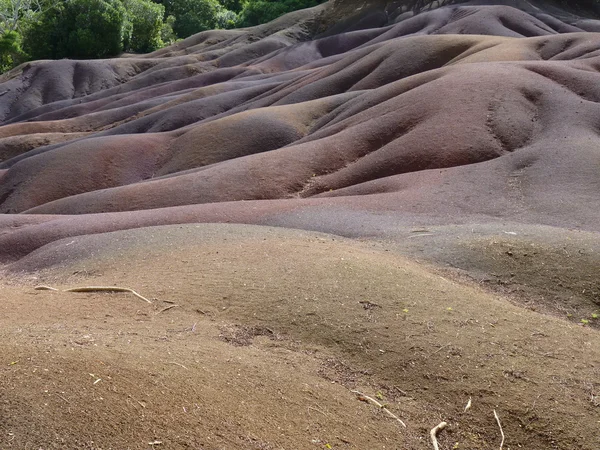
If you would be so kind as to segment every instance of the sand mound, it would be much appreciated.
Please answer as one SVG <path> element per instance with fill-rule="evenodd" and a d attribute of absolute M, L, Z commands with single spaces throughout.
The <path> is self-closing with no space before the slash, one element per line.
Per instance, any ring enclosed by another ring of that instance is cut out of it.
<path fill-rule="evenodd" d="M 328 235 L 272 228 L 225 225 L 179 225 L 71 238 L 50 244 L 9 267 L 13 271 L 36 269 L 35 280 L 9 287 L 12 300 L 3 302 L 2 352 L 15 363 L 4 369 L 2 386 L 27 386 L 29 390 L 3 389 L 3 429 L 11 433 L 16 446 L 49 444 L 45 431 L 52 426 L 54 446 L 141 447 L 156 440 L 175 447 L 232 448 L 309 448 L 329 445 L 344 448 L 375 448 L 383 441 L 405 449 L 423 449 L 428 431 L 443 418 L 451 424 L 451 432 L 439 436 L 445 448 L 457 442 L 466 448 L 492 448 L 500 436 L 492 412 L 499 409 L 511 447 L 552 448 L 552 442 L 590 449 L 598 446 L 593 402 L 588 399 L 597 387 L 598 333 L 513 306 L 476 288 L 466 287 L 373 244 L 362 244 Z M 128 294 L 85 294 L 33 291 L 33 283 L 64 287 L 91 285 L 132 286 L 156 302 L 151 306 Z M 408 424 L 405 428 L 355 397 L 352 388 L 378 396 Z M 585 360 L 573 359 L 584 345 Z M 471 411 L 462 412 L 469 397 L 473 404 Z M 44 352 L 36 342 L 43 337 Z"/>
<path fill-rule="evenodd" d="M 300 23 L 281 18 L 281 23 L 243 31 L 202 34 L 153 55 L 111 61 L 35 63 L 4 84 L 25 83 L 5 114 L 8 124 L 0 128 L 5 147 L 20 155 L 5 159 L 0 168 L 7 169 L 0 187 L 0 211 L 5 213 L 80 214 L 150 210 L 178 206 L 224 203 L 235 222 L 246 200 L 281 200 L 268 210 L 295 208 L 362 208 L 360 196 L 373 196 L 367 203 L 393 213 L 417 208 L 431 219 L 446 223 L 448 215 L 501 217 L 556 226 L 597 229 L 596 214 L 575 213 L 571 207 L 584 203 L 592 210 L 599 205 L 592 180 L 596 158 L 598 110 L 597 53 L 600 38 L 575 26 L 582 18 L 565 19 L 547 14 L 534 14 L 505 5 L 487 6 L 455 6 L 436 9 L 411 17 L 398 16 L 384 27 L 352 30 L 302 43 L 296 32 L 324 11 L 322 6 L 299 15 Z M 72 132 L 71 139 L 42 146 L 45 137 Z M 99 85 L 97 79 L 108 79 L 108 70 L 118 85 Z M 53 84 L 53 74 L 68 71 L 71 75 Z M 203 208 L 195 206 L 191 214 L 202 221 Z M 223 53 L 215 58 L 205 56 L 217 48 Z M 474 188 L 480 192 L 474 200 L 468 195 Z"/>

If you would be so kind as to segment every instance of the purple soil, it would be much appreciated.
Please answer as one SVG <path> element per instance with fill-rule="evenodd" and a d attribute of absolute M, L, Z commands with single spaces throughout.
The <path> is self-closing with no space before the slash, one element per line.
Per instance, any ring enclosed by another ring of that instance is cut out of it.
<path fill-rule="evenodd" d="M 600 231 L 598 190 L 600 94 L 600 21 L 568 14 L 539 1 L 535 10 L 526 2 L 503 2 L 514 4 L 448 6 L 414 15 L 387 4 L 387 15 L 375 3 L 355 17 L 339 2 L 330 2 L 319 7 L 287 15 L 271 23 L 250 29 L 204 32 L 155 53 L 98 61 L 43 61 L 30 63 L 0 77 L 0 120 L 0 261 L 12 261 L 62 237 L 167 224 L 206 222 L 250 223 L 319 230 L 350 236 L 392 236 L 394 224 L 452 224 L 507 221 Z"/>

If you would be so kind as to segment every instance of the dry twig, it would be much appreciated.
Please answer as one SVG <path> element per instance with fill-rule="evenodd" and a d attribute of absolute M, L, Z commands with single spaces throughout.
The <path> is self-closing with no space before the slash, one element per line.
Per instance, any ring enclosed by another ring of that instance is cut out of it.
<path fill-rule="evenodd" d="M 451 345 L 449 343 L 439 348 L 428 356 L 426 357 L 428 358 L 430 357 Z"/>
<path fill-rule="evenodd" d="M 356 390 L 351 390 L 351 392 L 359 396 L 359 399 L 365 401 L 369 402 L 373 404 L 381 409 L 386 412 L 387 415 L 397 420 L 400 424 L 406 428 L 406 424 L 398 417 L 390 411 L 387 407 L 376 400 Z"/>
<path fill-rule="evenodd" d="M 396 386 L 394 386 L 394 389 L 398 391 L 399 393 L 405 397 L 409 397 L 409 394 L 405 391 Z"/>
<path fill-rule="evenodd" d="M 144 297 L 132 289 L 114 286 L 87 286 L 85 287 L 81 287 L 66 289 L 65 292 L 102 292 L 100 291 L 109 292 L 127 292 L 132 294 L 148 303 L 152 303 L 152 301 Z"/>
<path fill-rule="evenodd" d="M 431 439 L 435 450 L 439 450 L 439 447 L 437 439 L 437 434 L 445 428 L 446 428 L 447 424 L 446 422 L 441 422 L 441 423 L 432 429 L 430 433 Z"/>
<path fill-rule="evenodd" d="M 173 304 L 169 306 L 164 308 L 156 313 L 156 315 L 160 314 L 161 313 L 169 310 L 176 307 L 179 307 L 179 305 L 175 304 Z"/>
<path fill-rule="evenodd" d="M 148 303 L 152 303 L 152 301 L 146 298 L 135 291 L 131 289 L 115 286 L 86 286 L 84 287 L 80 287 L 72 288 L 64 290 L 64 292 L 125 292 L 130 293 L 143 300 Z M 60 291 L 57 289 L 53 288 L 49 286 L 42 285 L 34 288 L 36 290 L 43 290 Z"/>
<path fill-rule="evenodd" d="M 316 407 L 308 406 L 307 411 L 308 409 L 310 415 L 310 410 L 313 410 L 318 412 L 322 414 L 327 417 L 329 415 L 320 409 Z"/>
<path fill-rule="evenodd" d="M 43 290 L 58 291 L 58 289 L 50 287 L 51 286 L 42 285 L 34 287 L 34 290 Z"/>
<path fill-rule="evenodd" d="M 495 409 L 494 411 L 494 415 L 500 430 L 501 436 L 502 437 L 500 446 L 500 450 L 502 450 L 504 445 L 505 437 L 501 423 L 498 415 Z"/>
<path fill-rule="evenodd" d="M 465 407 L 463 412 L 466 412 L 471 408 L 472 404 L 472 398 L 470 397 Z"/>
<path fill-rule="evenodd" d="M 56 395 L 67 403 L 70 404 L 71 402 L 65 398 L 65 397 L 57 393 L 54 395 Z"/>
<path fill-rule="evenodd" d="M 171 364 L 179 366 L 185 369 L 186 370 L 190 370 L 187 367 L 182 364 L 181 364 L 177 362 L 168 362 L 166 363 Z"/>

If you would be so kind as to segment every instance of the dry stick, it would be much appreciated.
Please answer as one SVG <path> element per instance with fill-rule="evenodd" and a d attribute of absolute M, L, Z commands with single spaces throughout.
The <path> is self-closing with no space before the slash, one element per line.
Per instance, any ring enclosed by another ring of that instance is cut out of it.
<path fill-rule="evenodd" d="M 393 387 L 401 394 L 406 397 L 409 397 L 408 393 L 405 391 L 396 386 Z"/>
<path fill-rule="evenodd" d="M 435 450 L 439 450 L 439 444 L 438 446 L 437 436 L 438 432 L 443 430 L 447 425 L 447 423 L 445 422 L 441 422 L 441 423 L 432 429 L 430 433 L 431 439 Z"/>
<path fill-rule="evenodd" d="M 312 410 L 311 409 L 320 413 L 327 417 L 328 417 L 328 414 L 318 408 L 310 406 L 307 407 L 308 411 Z"/>
<path fill-rule="evenodd" d="M 472 404 L 472 399 L 470 396 L 469 399 L 464 409 L 463 413 L 466 412 L 471 408 Z"/>
<path fill-rule="evenodd" d="M 112 292 L 127 292 L 132 294 L 148 303 L 152 303 L 152 301 L 144 297 L 135 291 L 131 289 L 127 288 L 112 286 L 88 286 L 86 287 L 82 287 L 66 289 L 65 292 L 97 292 L 101 291 Z"/>
<path fill-rule="evenodd" d="M 371 397 L 368 396 L 359 391 L 355 390 L 351 390 L 351 392 L 356 394 L 363 399 L 364 399 L 370 402 L 378 407 L 387 413 L 388 415 L 396 420 L 402 425 L 406 428 L 406 424 L 398 417 L 391 412 L 387 407 Z"/>
<path fill-rule="evenodd" d="M 500 450 L 502 450 L 504 445 L 505 437 L 500 420 L 496 410 L 494 410 L 494 415 L 500 430 L 502 438 L 500 446 Z"/>
<path fill-rule="evenodd" d="M 186 370 L 190 370 L 187 367 L 182 364 L 181 364 L 177 362 L 167 362 L 167 364 L 171 364 L 179 366 L 185 369 Z"/>
<path fill-rule="evenodd" d="M 46 290 L 55 291 L 59 291 L 58 289 L 48 286 L 45 285 L 35 286 L 34 290 Z"/>
<path fill-rule="evenodd" d="M 435 354 L 436 354 L 445 348 L 451 345 L 449 344 L 447 344 L 443 346 L 438 349 L 432 353 L 426 358 L 428 358 L 434 355 Z"/>
<path fill-rule="evenodd" d="M 127 292 L 132 294 L 148 303 L 152 303 L 152 301 L 144 297 L 132 289 L 114 286 L 87 286 L 85 287 L 80 287 L 72 288 L 64 290 L 64 292 Z M 45 290 L 58 291 L 60 290 L 47 286 L 44 285 L 33 288 L 36 290 Z"/>
<path fill-rule="evenodd" d="M 69 403 L 70 405 L 71 402 L 61 395 L 59 394 L 54 394 L 56 395 L 67 403 Z"/>
<path fill-rule="evenodd" d="M 175 304 L 169 306 L 164 308 L 156 313 L 156 315 L 160 314 L 161 313 L 176 307 L 179 307 L 179 305 Z"/>

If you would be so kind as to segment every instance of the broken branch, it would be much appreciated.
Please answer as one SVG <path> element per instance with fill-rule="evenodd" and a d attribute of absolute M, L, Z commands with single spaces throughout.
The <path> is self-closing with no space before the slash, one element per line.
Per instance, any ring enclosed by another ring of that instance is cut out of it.
<path fill-rule="evenodd" d="M 469 399 L 465 407 L 463 412 L 466 412 L 471 408 L 472 404 L 472 399 L 470 396 Z"/>
<path fill-rule="evenodd" d="M 178 306 L 180 305 L 174 304 L 171 305 L 166 307 L 156 313 L 156 315 L 160 314 L 161 313 L 169 310 L 176 307 L 180 307 Z"/>
<path fill-rule="evenodd" d="M 495 409 L 494 411 L 494 415 L 497 423 L 499 427 L 502 439 L 501 438 L 500 450 L 502 450 L 504 445 L 505 437 L 501 423 L 498 415 Z"/>
<path fill-rule="evenodd" d="M 186 370 L 190 370 L 187 367 L 180 363 L 176 362 L 167 362 L 167 364 L 171 364 L 179 366 L 185 369 Z"/>
<path fill-rule="evenodd" d="M 127 292 L 132 294 L 148 303 L 152 303 L 153 302 L 144 297 L 135 291 L 131 289 L 127 288 L 112 286 L 87 286 L 85 287 L 81 287 L 66 289 L 65 292 L 123 292 Z"/>
<path fill-rule="evenodd" d="M 84 287 L 80 287 L 72 288 L 64 290 L 64 292 L 125 292 L 130 293 L 141 299 L 148 303 L 152 303 L 152 301 L 146 298 L 135 291 L 131 289 L 122 287 L 114 286 L 88 286 Z M 42 285 L 34 288 L 36 290 L 43 290 L 58 291 L 60 290 L 49 286 Z"/>
<path fill-rule="evenodd" d="M 439 450 L 439 447 L 437 439 L 437 434 L 445 428 L 446 428 L 447 424 L 446 422 L 441 422 L 441 423 L 432 429 L 430 433 L 431 439 L 435 450 Z"/>
<path fill-rule="evenodd" d="M 379 402 L 373 398 L 366 395 L 356 390 L 351 390 L 351 392 L 359 396 L 359 399 L 370 402 L 381 409 L 389 416 L 397 420 L 400 424 L 406 428 L 406 424 L 398 417 L 394 414 L 384 405 Z"/>
<path fill-rule="evenodd" d="M 34 287 L 34 290 L 43 290 L 58 291 L 58 289 L 50 287 L 51 286 L 42 285 Z"/>

